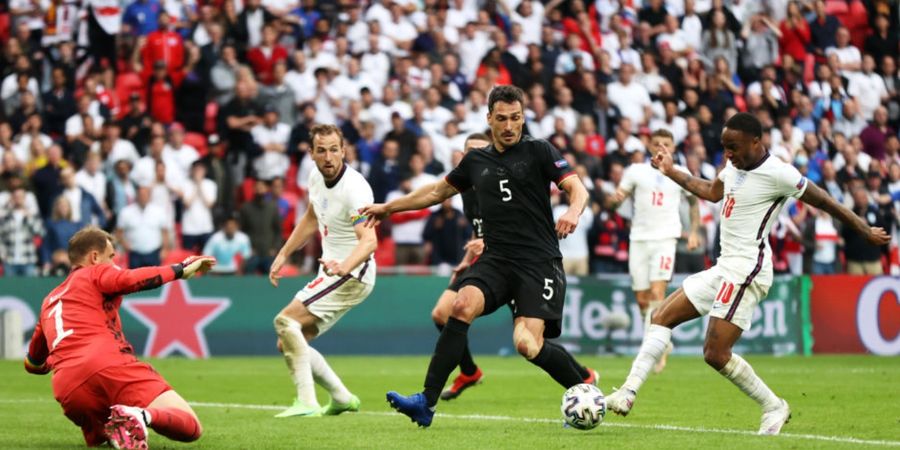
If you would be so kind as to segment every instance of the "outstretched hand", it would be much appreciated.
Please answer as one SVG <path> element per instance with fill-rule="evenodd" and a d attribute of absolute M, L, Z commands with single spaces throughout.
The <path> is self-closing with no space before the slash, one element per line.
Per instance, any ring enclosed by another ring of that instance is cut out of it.
<path fill-rule="evenodd" d="M 866 238 L 868 242 L 874 245 L 880 246 L 887 245 L 891 240 L 890 236 L 883 228 L 879 227 L 870 227 Z"/>
<path fill-rule="evenodd" d="M 365 227 L 372 228 L 378 226 L 389 214 L 386 204 L 381 203 L 379 204 L 374 204 L 363 207 L 359 211 L 360 214 L 366 216 Z"/>

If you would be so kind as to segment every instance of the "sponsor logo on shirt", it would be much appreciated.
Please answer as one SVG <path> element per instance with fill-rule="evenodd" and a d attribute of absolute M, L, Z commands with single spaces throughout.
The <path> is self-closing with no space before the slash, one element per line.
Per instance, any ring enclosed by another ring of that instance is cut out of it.
<path fill-rule="evenodd" d="M 554 164 L 557 168 L 565 168 L 569 167 L 569 166 L 568 162 L 564 159 L 560 159 L 562 160 L 555 161 Z"/>

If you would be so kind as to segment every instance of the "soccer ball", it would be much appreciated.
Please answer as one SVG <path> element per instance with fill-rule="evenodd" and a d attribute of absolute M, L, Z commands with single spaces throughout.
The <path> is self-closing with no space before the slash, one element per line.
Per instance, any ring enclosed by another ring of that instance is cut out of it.
<path fill-rule="evenodd" d="M 569 426 L 581 430 L 586 430 L 593 429 L 602 422 L 606 413 L 606 400 L 601 390 L 595 385 L 582 383 L 571 387 L 564 394 L 562 398 L 561 411 L 565 421 Z"/>

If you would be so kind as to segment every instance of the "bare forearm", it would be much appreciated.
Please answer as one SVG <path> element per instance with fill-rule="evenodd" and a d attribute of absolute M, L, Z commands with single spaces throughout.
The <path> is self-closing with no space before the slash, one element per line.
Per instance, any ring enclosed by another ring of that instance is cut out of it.
<path fill-rule="evenodd" d="M 700 226 L 700 221 L 699 204 L 697 198 L 689 199 L 690 207 L 690 233 L 698 233 Z"/>
<path fill-rule="evenodd" d="M 304 246 L 307 242 L 317 230 L 317 223 L 311 220 L 305 214 L 296 226 L 287 240 L 283 245 L 279 252 L 286 257 L 290 255 L 298 249 Z"/>
<path fill-rule="evenodd" d="M 374 236 L 370 238 L 360 240 L 351 253 L 341 264 L 343 269 L 348 273 L 364 262 L 368 260 L 377 248 L 377 240 Z"/>
<path fill-rule="evenodd" d="M 863 218 L 859 216 L 849 209 L 839 204 L 831 197 L 826 195 L 806 196 L 802 200 L 809 205 L 823 210 L 856 232 L 864 235 L 868 233 L 869 225 Z M 808 189 L 818 188 L 815 186 L 811 186 Z"/>
<path fill-rule="evenodd" d="M 423 209 L 440 203 L 444 200 L 452 195 L 439 188 L 437 183 L 421 187 L 402 197 L 392 200 L 386 204 L 389 213 L 393 213 L 407 211 Z"/>
<path fill-rule="evenodd" d="M 719 202 L 720 198 L 715 198 L 712 191 L 713 182 L 699 178 L 678 170 L 672 170 L 667 176 L 685 189 L 702 199 L 715 202 Z"/>

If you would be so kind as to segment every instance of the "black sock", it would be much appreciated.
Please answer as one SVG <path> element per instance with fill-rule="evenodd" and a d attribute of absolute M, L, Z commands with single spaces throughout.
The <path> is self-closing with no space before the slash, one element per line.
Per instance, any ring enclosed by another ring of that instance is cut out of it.
<path fill-rule="evenodd" d="M 436 405 L 440 394 L 450 374 L 457 366 L 467 346 L 467 331 L 470 325 L 462 321 L 451 317 L 445 326 L 438 340 L 429 366 L 424 385 L 424 394 L 430 407 Z"/>
<path fill-rule="evenodd" d="M 588 379 L 591 375 L 591 374 L 587 368 L 579 363 L 570 352 L 568 352 L 565 348 L 558 344 L 545 340 L 544 343 L 545 346 L 550 345 L 566 354 L 570 362 L 574 368 L 579 374 L 582 378 L 582 380 Z"/>
<path fill-rule="evenodd" d="M 571 357 L 563 348 L 549 343 L 545 341 L 543 346 L 537 356 L 529 361 L 545 371 L 556 381 L 565 388 L 583 383 L 584 379 L 580 376 L 579 372 L 574 366 L 571 361 Z"/>
<path fill-rule="evenodd" d="M 474 375 L 478 369 L 478 368 L 474 361 L 470 351 L 468 345 L 467 345 L 462 356 L 462 358 L 459 364 L 460 370 L 462 374 L 469 376 Z M 439 331 L 443 331 L 444 327 L 445 326 L 435 322 L 435 326 Z"/>

